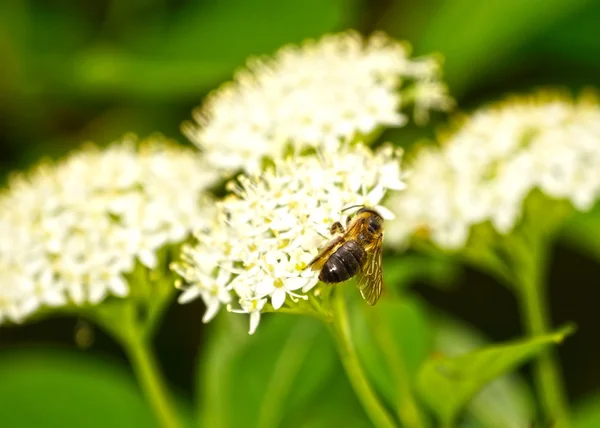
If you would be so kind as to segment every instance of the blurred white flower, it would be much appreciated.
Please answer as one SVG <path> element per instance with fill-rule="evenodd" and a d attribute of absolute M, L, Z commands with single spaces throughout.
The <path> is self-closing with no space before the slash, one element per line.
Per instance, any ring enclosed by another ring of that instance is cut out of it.
<path fill-rule="evenodd" d="M 551 199 L 568 199 L 576 209 L 583 211 L 590 209 L 600 194 L 600 106 L 586 98 L 575 102 L 567 98 L 547 93 L 541 93 L 528 97 L 513 98 L 501 104 L 480 109 L 464 122 L 456 132 L 442 142 L 441 149 L 431 148 L 417 153 L 407 180 L 407 191 L 393 198 L 389 203 L 401 219 L 388 227 L 388 244 L 405 242 L 417 230 L 426 231 L 434 242 L 445 248 L 459 248 L 465 245 L 472 225 L 489 220 L 497 231 L 504 234 L 510 232 L 520 219 L 523 202 L 532 189 L 538 188 Z"/>
<path fill-rule="evenodd" d="M 180 299 L 182 303 L 200 296 L 211 309 L 217 303 L 228 306 L 232 301 L 239 302 L 239 309 L 230 310 L 251 314 L 250 334 L 255 330 L 267 301 L 271 310 L 293 307 L 297 301 L 308 299 L 307 293 L 318 283 L 318 272 L 305 268 L 318 251 L 330 238 L 330 227 L 336 220 L 344 223 L 347 214 L 341 211 L 351 205 L 364 204 L 373 207 L 389 218 L 390 211 L 380 205 L 386 191 L 403 189 L 398 151 L 387 145 L 373 153 L 367 146 L 359 144 L 341 147 L 337 153 L 297 156 L 280 161 L 260 175 L 240 177 L 228 187 L 234 192 L 218 204 L 213 223 L 196 232 L 197 243 L 183 247 L 181 261 L 172 267 L 183 277 L 185 290 Z M 214 316 L 216 310 L 208 309 L 204 318 L 205 322 Z M 209 290 L 215 290 L 209 299 L 205 292 Z"/>
<path fill-rule="evenodd" d="M 400 246 L 408 244 L 408 238 L 415 233 L 425 233 L 435 242 L 439 245 L 446 248 L 459 248 L 464 245 L 468 236 L 470 226 L 469 213 L 463 212 L 464 206 L 460 202 L 454 175 L 441 151 L 435 147 L 427 146 L 419 150 L 411 163 L 406 176 L 406 188 L 404 192 L 392 195 L 388 201 L 388 205 L 398 215 L 387 226 L 385 243 L 389 246 Z"/>
<path fill-rule="evenodd" d="M 177 147 L 158 137 L 139 144 L 129 138 L 104 150 L 93 147 L 87 147 L 54 164 L 42 164 L 29 173 L 14 175 L 0 196 L 0 322 L 6 318 L 17 323 L 43 306 L 61 306 L 69 304 L 97 304 L 109 295 L 126 296 L 130 290 L 124 275 L 133 269 L 136 259 L 152 270 L 157 264 L 157 251 L 166 244 L 181 242 L 204 217 L 211 206 L 204 192 L 218 178 L 194 151 Z"/>
<path fill-rule="evenodd" d="M 259 170 L 263 158 L 280 158 L 291 152 L 297 153 L 308 147 L 335 149 L 341 141 L 367 135 L 383 127 L 402 126 L 407 119 L 400 111 L 405 104 L 414 103 L 418 120 L 424 122 L 430 109 L 445 110 L 452 105 L 445 86 L 440 82 L 440 65 L 434 58 L 410 59 L 407 46 L 391 39 L 383 33 L 377 33 L 366 39 L 355 32 L 348 32 L 325 36 L 318 41 L 310 40 L 299 46 L 284 46 L 271 58 L 251 58 L 245 68 L 237 72 L 233 80 L 214 91 L 194 114 L 196 124 L 186 124 L 185 131 L 189 138 L 203 150 L 210 161 L 226 172 L 241 170 L 255 174 Z"/>

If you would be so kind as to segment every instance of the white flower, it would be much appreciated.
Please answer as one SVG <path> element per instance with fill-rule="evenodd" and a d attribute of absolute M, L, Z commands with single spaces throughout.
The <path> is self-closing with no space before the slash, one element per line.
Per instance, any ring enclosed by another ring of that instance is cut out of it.
<path fill-rule="evenodd" d="M 433 147 L 423 147 L 418 152 L 410 166 L 406 179 L 406 190 L 390 197 L 387 204 L 396 212 L 396 217 L 386 227 L 386 244 L 393 246 L 405 245 L 409 237 L 415 233 L 426 233 L 433 241 L 446 248 L 461 248 L 466 241 L 471 223 L 468 214 L 464 213 L 454 176 L 441 151 Z"/>
<path fill-rule="evenodd" d="M 383 212 L 382 200 L 387 191 L 402 188 L 399 158 L 400 153 L 387 146 L 375 152 L 363 145 L 343 145 L 338 152 L 294 157 L 276 162 L 274 167 L 259 175 L 249 177 L 242 175 L 229 188 L 234 192 L 218 204 L 213 224 L 196 232 L 197 243 L 184 247 L 182 261 L 174 265 L 174 269 L 181 275 L 186 285 L 183 299 L 201 297 L 209 307 L 203 292 L 207 287 L 218 286 L 222 296 L 218 304 L 227 304 L 229 300 L 240 302 L 240 308 L 231 311 L 251 313 L 251 333 L 256 329 L 261 311 L 292 308 L 308 299 L 307 293 L 318 283 L 318 273 L 306 268 L 318 251 L 330 238 L 330 227 L 336 220 L 345 223 L 348 213 L 341 211 L 349 206 L 366 203 Z M 232 275 L 221 276 L 222 271 Z"/>
<path fill-rule="evenodd" d="M 168 243 L 180 243 L 204 217 L 210 206 L 204 191 L 218 179 L 194 151 L 177 147 L 158 137 L 139 144 L 129 138 L 104 150 L 87 147 L 54 164 L 41 164 L 30 173 L 13 176 L 0 198 L 0 323 L 4 318 L 17 323 L 44 306 L 56 307 L 71 304 L 97 304 L 110 295 L 124 297 L 130 292 L 126 275 L 131 272 L 137 260 L 152 270 L 158 264 L 157 252 Z"/>
<path fill-rule="evenodd" d="M 389 201 L 401 219 L 388 227 L 389 242 L 404 243 L 416 230 L 425 230 L 440 247 L 458 249 L 465 245 L 472 225 L 488 221 L 502 234 L 510 232 L 520 220 L 524 201 L 531 191 L 537 188 L 552 199 L 569 199 L 576 209 L 584 211 L 590 209 L 600 195 L 600 108 L 597 103 L 584 99 L 574 102 L 566 98 L 543 93 L 534 96 L 517 98 L 496 106 L 483 108 L 477 111 L 453 134 L 442 142 L 442 148 L 423 150 L 416 155 L 407 182 L 407 190 Z"/>
<path fill-rule="evenodd" d="M 422 123 L 431 109 L 446 110 L 451 104 L 446 88 L 440 81 L 440 66 L 434 58 L 410 60 L 407 46 L 378 33 L 366 39 L 355 32 L 349 32 L 326 36 L 317 41 L 308 41 L 300 46 L 284 46 L 271 58 L 250 59 L 245 68 L 237 72 L 233 80 L 212 93 L 194 115 L 196 124 L 187 124 L 185 130 L 190 139 L 202 149 L 211 162 L 227 173 L 241 169 L 254 174 L 260 169 L 262 158 L 280 158 L 291 151 L 297 153 L 306 148 L 336 149 L 341 141 L 368 135 L 384 127 L 405 125 L 406 119 L 399 109 L 407 104 L 414 103 L 416 107 L 416 116 Z M 404 99 L 404 90 L 409 95 Z"/>
<path fill-rule="evenodd" d="M 417 124 L 425 124 L 429 119 L 429 112 L 433 110 L 439 110 L 446 111 L 451 109 L 454 105 L 453 100 L 447 96 L 447 89 L 444 83 L 436 79 L 425 79 L 416 82 L 413 90 L 414 92 L 414 100 L 415 108 L 414 119 Z"/>
<path fill-rule="evenodd" d="M 250 314 L 250 319 L 249 334 L 254 334 L 258 326 L 260 321 L 261 313 L 266 303 L 266 299 L 248 298 L 241 298 L 239 302 L 241 309 L 239 310 L 228 308 L 231 312 L 242 313 L 246 313 Z"/>
<path fill-rule="evenodd" d="M 256 292 L 258 295 L 271 296 L 271 304 L 275 310 L 280 309 L 283 305 L 288 295 L 292 298 L 306 298 L 306 296 L 296 294 L 294 291 L 305 287 L 314 281 L 314 275 L 306 276 L 298 273 L 296 266 L 290 264 L 295 262 L 294 258 L 290 257 L 282 251 L 278 253 L 266 253 L 261 265 L 262 270 L 270 273 L 270 275 L 264 277 L 262 281 L 256 285 Z"/>

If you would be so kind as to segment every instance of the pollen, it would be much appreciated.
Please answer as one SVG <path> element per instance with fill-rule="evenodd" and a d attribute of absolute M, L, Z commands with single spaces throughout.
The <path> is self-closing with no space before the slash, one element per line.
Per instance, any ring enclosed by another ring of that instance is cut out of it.
<path fill-rule="evenodd" d="M 298 261 L 295 265 L 295 269 L 298 271 L 303 271 L 308 265 L 308 264 L 302 261 Z"/>

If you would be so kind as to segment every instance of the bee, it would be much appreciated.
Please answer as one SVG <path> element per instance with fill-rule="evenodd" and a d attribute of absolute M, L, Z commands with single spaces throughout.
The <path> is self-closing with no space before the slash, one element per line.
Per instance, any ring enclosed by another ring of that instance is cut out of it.
<path fill-rule="evenodd" d="M 383 218 L 377 211 L 363 206 L 354 216 L 348 216 L 345 229 L 340 222 L 336 222 L 331 226 L 330 231 L 334 236 L 308 265 L 314 271 L 320 270 L 319 278 L 323 283 L 334 284 L 343 282 L 356 275 L 358 287 L 364 300 L 370 305 L 374 305 L 380 297 L 382 292 L 382 253 L 383 231 Z"/>

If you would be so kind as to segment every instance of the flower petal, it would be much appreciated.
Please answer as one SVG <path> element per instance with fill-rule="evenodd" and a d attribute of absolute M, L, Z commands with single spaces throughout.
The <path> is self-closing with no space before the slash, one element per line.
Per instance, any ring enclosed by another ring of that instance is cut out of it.
<path fill-rule="evenodd" d="M 157 256 L 155 252 L 150 250 L 143 250 L 138 253 L 138 258 L 143 265 L 148 268 L 152 270 L 157 266 L 158 262 Z"/>
<path fill-rule="evenodd" d="M 260 319 L 260 312 L 256 311 L 250 314 L 250 319 L 249 334 L 253 335 L 259 325 Z"/>
<path fill-rule="evenodd" d="M 286 294 L 285 290 L 282 288 L 278 288 L 272 293 L 271 298 L 271 303 L 274 309 L 277 310 L 281 308 L 285 302 Z"/>
<path fill-rule="evenodd" d="M 178 303 L 183 304 L 191 302 L 191 301 L 196 299 L 202 293 L 201 289 L 195 286 L 192 286 L 188 288 L 179 296 L 178 301 Z"/>
<path fill-rule="evenodd" d="M 205 300 L 206 308 L 205 312 L 202 319 L 203 324 L 204 323 L 208 323 L 209 322 L 215 317 L 219 310 L 221 305 L 219 301 L 215 299 L 212 299 L 207 302 Z"/>

